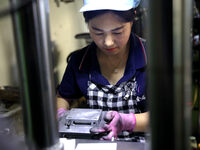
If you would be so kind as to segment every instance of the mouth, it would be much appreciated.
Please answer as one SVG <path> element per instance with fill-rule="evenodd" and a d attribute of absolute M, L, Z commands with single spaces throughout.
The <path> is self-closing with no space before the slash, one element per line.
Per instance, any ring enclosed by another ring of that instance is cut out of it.
<path fill-rule="evenodd" d="M 108 48 L 110 49 L 105 49 L 110 52 L 111 52 L 115 50 L 117 48 Z"/>

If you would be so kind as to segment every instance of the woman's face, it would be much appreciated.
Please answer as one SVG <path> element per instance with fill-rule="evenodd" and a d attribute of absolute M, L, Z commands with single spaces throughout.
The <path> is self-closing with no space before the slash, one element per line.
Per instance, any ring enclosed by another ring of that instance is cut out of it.
<path fill-rule="evenodd" d="M 127 49 L 127 45 L 129 38 L 131 32 L 132 22 L 125 22 L 127 23 L 122 22 L 120 17 L 110 12 L 109 12 L 102 15 L 96 17 L 90 20 L 88 23 L 90 34 L 91 37 L 101 51 L 102 52 L 107 55 L 115 55 L 120 53 L 121 52 L 126 50 Z"/>

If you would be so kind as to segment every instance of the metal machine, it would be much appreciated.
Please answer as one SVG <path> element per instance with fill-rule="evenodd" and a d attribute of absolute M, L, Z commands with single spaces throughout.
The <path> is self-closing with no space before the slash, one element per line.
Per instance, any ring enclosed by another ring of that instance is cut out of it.
<path fill-rule="evenodd" d="M 92 127 L 99 126 L 103 125 L 105 122 L 103 118 L 105 113 L 105 112 L 100 109 L 89 109 L 77 108 L 73 108 L 65 113 L 63 117 L 59 119 L 59 131 L 60 137 L 74 138 L 93 139 L 97 139 L 102 135 L 98 134 L 94 134 L 90 133 L 90 130 Z"/>

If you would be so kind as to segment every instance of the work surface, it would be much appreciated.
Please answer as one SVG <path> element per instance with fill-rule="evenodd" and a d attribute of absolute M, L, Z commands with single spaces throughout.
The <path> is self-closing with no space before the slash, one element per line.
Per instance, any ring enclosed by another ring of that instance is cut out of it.
<path fill-rule="evenodd" d="M 64 150 L 147 150 L 149 149 L 149 145 L 148 143 L 130 142 L 126 142 L 112 141 L 114 142 L 108 141 L 95 140 L 77 139 L 69 139 L 61 138 L 60 140 L 63 144 L 64 142 Z"/>
<path fill-rule="evenodd" d="M 60 142 L 63 143 L 63 150 L 149 150 L 149 145 L 148 143 L 130 142 L 126 142 L 112 141 L 114 142 L 108 141 L 96 140 L 78 139 L 72 139 L 60 138 Z M 0 149 L 3 150 L 29 150 L 29 149 L 25 143 L 24 138 L 22 137 L 17 137 L 13 136 L 13 137 L 4 136 L 0 135 Z M 7 141 L 12 141 L 12 143 L 11 143 Z M 61 150 L 60 148 L 59 150 Z"/>

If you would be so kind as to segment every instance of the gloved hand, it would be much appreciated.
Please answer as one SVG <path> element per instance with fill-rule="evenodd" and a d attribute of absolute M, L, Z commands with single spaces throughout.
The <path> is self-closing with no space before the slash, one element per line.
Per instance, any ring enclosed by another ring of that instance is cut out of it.
<path fill-rule="evenodd" d="M 57 111 L 57 117 L 58 119 L 62 117 L 67 110 L 63 108 L 59 108 Z"/>
<path fill-rule="evenodd" d="M 119 113 L 116 111 L 111 111 L 107 112 L 104 118 L 105 121 L 108 122 L 108 123 L 101 127 L 96 128 L 92 128 L 91 131 L 91 132 L 96 133 L 100 133 L 109 132 L 107 136 L 102 137 L 102 139 L 106 140 L 110 140 L 114 137 L 116 139 L 118 134 L 123 131 L 133 131 L 134 128 L 136 123 L 136 119 L 134 114 L 132 113 L 127 114 Z"/>

